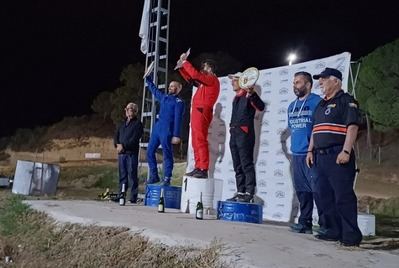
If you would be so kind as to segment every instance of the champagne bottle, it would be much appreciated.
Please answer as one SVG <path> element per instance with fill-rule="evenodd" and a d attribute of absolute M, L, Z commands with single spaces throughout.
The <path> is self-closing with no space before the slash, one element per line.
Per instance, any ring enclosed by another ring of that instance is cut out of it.
<path fill-rule="evenodd" d="M 119 199 L 119 204 L 120 206 L 124 206 L 126 201 L 126 193 L 125 184 L 122 184 L 122 187 Z"/>
<path fill-rule="evenodd" d="M 160 200 L 159 201 L 158 208 L 158 212 L 160 213 L 164 213 L 165 211 L 165 205 L 164 194 L 164 190 L 165 189 L 161 188 Z"/>
<path fill-rule="evenodd" d="M 196 211 L 196 219 L 202 220 L 203 218 L 203 210 L 202 195 L 202 191 L 200 194 L 200 199 L 198 203 L 197 202 Z"/>

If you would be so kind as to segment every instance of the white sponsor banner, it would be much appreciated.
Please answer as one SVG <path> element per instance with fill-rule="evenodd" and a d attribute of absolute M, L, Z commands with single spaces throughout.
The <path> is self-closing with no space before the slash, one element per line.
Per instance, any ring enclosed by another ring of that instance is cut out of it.
<path fill-rule="evenodd" d="M 296 98 L 292 89 L 293 76 L 296 72 L 305 71 L 313 75 L 318 74 L 327 67 L 335 68 L 341 71 L 343 75 L 343 90 L 347 89 L 350 64 L 350 53 L 346 52 L 334 56 L 276 68 L 260 70 L 260 75 L 255 87 L 262 100 L 267 104 L 264 112 L 255 114 L 255 131 L 256 139 L 254 151 L 254 158 L 257 180 L 256 200 L 263 204 L 263 219 L 288 222 L 292 219 L 292 206 L 294 198 L 294 191 L 291 178 L 290 165 L 287 156 L 282 149 L 281 138 L 281 132 L 287 128 L 287 110 L 289 103 Z M 232 110 L 232 102 L 235 95 L 229 77 L 220 77 L 220 94 L 214 108 L 214 115 L 209 132 L 210 165 L 209 172 L 210 177 L 223 180 L 222 200 L 232 197 L 236 191 L 235 174 L 229 144 L 230 137 L 229 126 Z M 194 168 L 194 157 L 191 142 L 191 131 L 189 140 L 187 172 Z M 321 94 L 318 81 L 314 81 L 313 92 L 317 94 Z M 289 138 L 286 145 L 290 148 Z"/>

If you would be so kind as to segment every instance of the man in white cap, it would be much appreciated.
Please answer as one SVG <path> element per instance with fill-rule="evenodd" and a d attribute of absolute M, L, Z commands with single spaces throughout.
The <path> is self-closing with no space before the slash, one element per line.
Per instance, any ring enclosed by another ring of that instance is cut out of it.
<path fill-rule="evenodd" d="M 244 89 L 239 86 L 239 79 L 242 73 L 237 73 L 229 76 L 234 92 L 235 90 L 236 95 L 233 101 L 232 114 L 230 125 L 230 140 L 229 144 L 232 157 L 236 180 L 237 191 L 235 195 L 226 201 L 253 202 L 253 197 L 255 193 L 256 182 L 256 178 L 253 157 L 255 141 L 254 121 L 255 111 L 264 111 L 265 105 L 256 92 L 253 87 Z"/>

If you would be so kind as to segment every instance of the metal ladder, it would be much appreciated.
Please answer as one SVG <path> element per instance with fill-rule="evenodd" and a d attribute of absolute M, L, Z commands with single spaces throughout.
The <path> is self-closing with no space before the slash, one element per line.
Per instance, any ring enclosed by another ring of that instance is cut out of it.
<path fill-rule="evenodd" d="M 153 80 L 155 84 L 161 90 L 167 91 L 168 71 L 168 51 L 169 29 L 169 20 L 170 0 L 150 0 L 150 6 L 148 40 L 148 48 L 146 56 L 145 69 L 153 62 L 154 62 Z M 147 88 L 144 82 L 141 118 L 144 130 L 140 145 L 140 157 L 142 151 L 147 149 L 150 137 L 157 115 L 157 109 L 154 97 Z M 139 165 L 140 171 L 143 167 L 148 166 L 147 162 L 140 159 Z M 149 171 L 147 168 L 147 180 L 149 177 Z"/>

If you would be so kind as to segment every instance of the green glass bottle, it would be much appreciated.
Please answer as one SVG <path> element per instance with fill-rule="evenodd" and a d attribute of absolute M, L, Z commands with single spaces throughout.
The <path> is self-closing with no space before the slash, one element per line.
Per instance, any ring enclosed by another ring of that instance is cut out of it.
<path fill-rule="evenodd" d="M 200 194 L 200 199 L 198 203 L 197 202 L 196 211 L 196 219 L 202 220 L 203 218 L 203 210 L 202 195 L 202 191 Z"/>
<path fill-rule="evenodd" d="M 165 205 L 164 194 L 164 190 L 165 189 L 161 188 L 160 200 L 159 201 L 158 208 L 158 212 L 160 213 L 164 213 L 165 211 Z"/>

